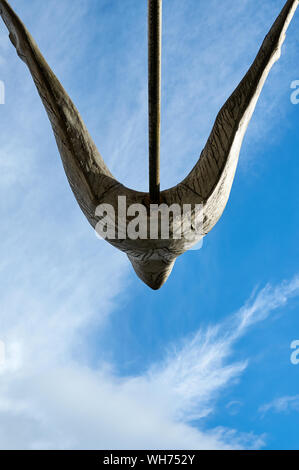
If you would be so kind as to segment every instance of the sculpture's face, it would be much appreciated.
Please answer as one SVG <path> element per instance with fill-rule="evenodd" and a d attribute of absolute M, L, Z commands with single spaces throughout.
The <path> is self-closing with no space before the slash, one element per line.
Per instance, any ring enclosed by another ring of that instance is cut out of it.
<path fill-rule="evenodd" d="M 203 235 L 203 207 L 200 203 L 196 205 L 186 204 L 167 204 L 165 196 L 163 204 L 150 204 L 144 193 L 132 192 L 126 188 L 122 188 L 123 192 L 121 196 L 119 186 L 116 191 L 111 190 L 105 199 L 109 201 L 99 205 L 96 209 L 97 222 L 95 226 L 96 231 L 100 237 L 105 239 L 114 246 L 128 254 L 130 260 L 139 277 L 153 289 L 159 289 L 168 278 L 177 257 L 198 243 Z"/>

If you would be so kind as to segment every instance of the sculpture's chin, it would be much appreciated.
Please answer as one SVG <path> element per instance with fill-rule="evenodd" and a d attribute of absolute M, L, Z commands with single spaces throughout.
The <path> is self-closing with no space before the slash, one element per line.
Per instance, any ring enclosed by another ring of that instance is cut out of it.
<path fill-rule="evenodd" d="M 174 259 L 170 261 L 160 260 L 141 260 L 128 256 L 137 275 L 147 286 L 154 290 L 159 290 L 164 284 L 167 280 L 171 273 L 176 260 Z"/>

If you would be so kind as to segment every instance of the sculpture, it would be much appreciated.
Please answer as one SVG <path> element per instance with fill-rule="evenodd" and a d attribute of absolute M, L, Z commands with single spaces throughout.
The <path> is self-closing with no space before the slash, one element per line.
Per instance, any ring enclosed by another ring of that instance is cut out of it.
<path fill-rule="evenodd" d="M 161 75 L 161 24 L 162 0 L 148 0 L 149 26 L 149 148 L 150 170 L 150 194 L 134 191 L 124 186 L 113 177 L 96 148 L 76 108 L 43 57 L 32 37 L 6 0 L 0 0 L 0 13 L 9 31 L 9 36 L 20 57 L 28 66 L 51 123 L 68 180 L 78 203 L 91 225 L 95 228 L 101 219 L 96 210 L 101 203 L 110 204 L 115 210 L 117 221 L 119 212 L 118 201 L 119 196 L 125 197 L 126 209 L 138 204 L 144 207 L 149 224 L 152 217 L 150 205 L 163 203 L 169 208 L 174 204 L 191 206 L 191 217 L 197 217 L 194 207 L 199 205 L 203 207 L 202 233 L 190 234 L 183 230 L 181 238 L 177 240 L 173 235 L 175 218 L 169 219 L 169 238 L 162 238 L 160 227 L 158 238 L 132 239 L 125 237 L 116 239 L 107 237 L 107 241 L 127 254 L 138 276 L 153 289 L 159 289 L 167 279 L 177 258 L 213 228 L 221 216 L 228 200 L 235 173 L 242 141 L 263 86 L 272 66 L 279 58 L 286 31 L 298 5 L 299 0 L 288 0 L 264 41 L 255 60 L 243 79 L 219 112 L 212 131 L 196 165 L 186 178 L 176 186 L 161 192 L 159 186 L 160 115 Z M 195 228 L 191 225 L 189 232 Z"/>

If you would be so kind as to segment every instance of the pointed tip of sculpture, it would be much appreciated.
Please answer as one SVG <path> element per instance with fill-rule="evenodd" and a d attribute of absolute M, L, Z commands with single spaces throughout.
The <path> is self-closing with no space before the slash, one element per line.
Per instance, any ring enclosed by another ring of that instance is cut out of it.
<path fill-rule="evenodd" d="M 160 290 L 166 282 L 167 281 L 170 274 L 170 271 L 169 274 L 161 275 L 163 276 L 156 279 L 157 278 L 150 278 L 147 276 L 142 276 L 137 273 L 138 276 L 144 284 L 146 284 L 151 290 L 156 291 Z"/>
<path fill-rule="evenodd" d="M 169 261 L 167 262 L 159 260 L 153 260 L 141 261 L 135 258 L 129 257 L 135 272 L 140 279 L 150 288 L 155 291 L 159 290 L 166 282 L 171 274 L 175 261 L 176 260 Z"/>
<path fill-rule="evenodd" d="M 150 280 L 150 281 L 143 279 L 139 276 L 140 279 L 151 289 L 155 291 L 157 291 L 161 289 L 162 287 L 166 282 L 168 278 L 168 276 L 166 276 L 162 279 L 156 280 Z"/>

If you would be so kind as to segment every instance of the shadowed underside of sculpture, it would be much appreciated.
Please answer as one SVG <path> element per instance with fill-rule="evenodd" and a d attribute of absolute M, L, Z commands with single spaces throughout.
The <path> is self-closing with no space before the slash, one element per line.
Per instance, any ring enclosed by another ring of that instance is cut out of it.
<path fill-rule="evenodd" d="M 150 202 L 164 203 L 169 207 L 173 204 L 196 206 L 200 204 L 203 208 L 203 226 L 202 235 L 206 235 L 219 220 L 227 203 L 235 173 L 243 138 L 265 81 L 272 66 L 279 58 L 286 31 L 298 5 L 298 0 L 288 0 L 264 41 L 255 60 L 243 79 L 219 112 L 212 131 L 196 165 L 186 178 L 175 187 L 161 192 L 153 192 L 159 201 L 152 201 L 147 193 L 137 192 L 125 187 L 114 178 L 105 164 L 86 128 L 76 108 L 41 54 L 34 40 L 6 0 L 0 0 L 0 13 L 9 31 L 11 41 L 15 47 L 20 58 L 27 64 L 50 120 L 67 177 L 78 203 L 91 225 L 95 228 L 99 222 L 96 209 L 101 203 L 109 204 L 115 208 L 116 218 L 118 214 L 118 198 L 123 195 L 126 199 L 126 208 L 132 207 L 132 203 L 144 205 L 148 214 Z M 173 220 L 169 220 L 170 236 L 165 240 L 159 235 L 158 239 L 106 239 L 113 245 L 127 254 L 138 276 L 153 289 L 159 289 L 168 278 L 176 258 L 190 248 L 190 239 L 185 232 L 181 239 L 173 239 Z M 152 141 L 152 157 L 157 165 L 159 135 Z M 150 119 L 154 112 L 159 113 L 159 103 L 154 100 L 150 104 Z M 159 9 L 163 0 L 149 0 L 149 11 L 154 2 Z M 161 99 L 156 85 L 157 100 Z M 155 59 L 160 59 L 156 54 Z"/>

